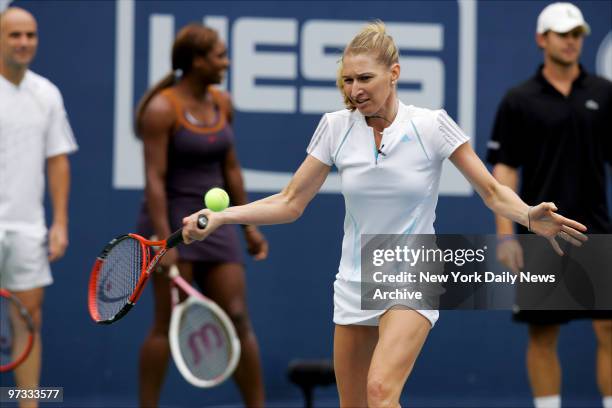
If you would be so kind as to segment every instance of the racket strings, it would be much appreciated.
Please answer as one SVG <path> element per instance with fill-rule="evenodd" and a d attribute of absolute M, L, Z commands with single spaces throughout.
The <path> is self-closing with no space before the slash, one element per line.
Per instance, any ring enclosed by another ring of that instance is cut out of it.
<path fill-rule="evenodd" d="M 125 238 L 115 244 L 107 254 L 100 269 L 97 283 L 96 294 L 97 309 L 101 319 L 105 320 L 113 318 L 128 302 L 130 297 L 134 291 L 141 276 L 143 267 L 143 259 L 147 254 L 143 251 L 141 243 L 137 240 L 133 238 Z"/>
<path fill-rule="evenodd" d="M 220 320 L 209 308 L 197 303 L 192 303 L 183 310 L 178 329 L 179 342 L 182 358 L 190 372 L 196 377 L 202 380 L 212 380 L 224 374 L 230 363 L 232 355 L 232 349 L 229 335 Z"/>
<path fill-rule="evenodd" d="M 28 352 L 28 343 L 29 337 L 33 335 L 31 324 L 22 313 L 23 306 L 10 298 L 11 297 L 0 296 L 0 371 L 7 369 L 17 361 L 23 358 L 23 355 Z M 15 338 L 20 335 L 21 341 Z M 18 343 L 18 347 L 14 346 Z"/>
<path fill-rule="evenodd" d="M 10 320 L 9 313 L 10 301 L 2 295 L 0 298 L 0 366 L 8 365 L 12 360 L 12 352 L 13 330 L 12 324 Z"/>

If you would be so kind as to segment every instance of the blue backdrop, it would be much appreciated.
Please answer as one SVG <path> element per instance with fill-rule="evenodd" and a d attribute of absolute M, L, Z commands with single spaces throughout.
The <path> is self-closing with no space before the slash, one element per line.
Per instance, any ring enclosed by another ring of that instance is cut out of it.
<path fill-rule="evenodd" d="M 258 199 L 282 184 L 260 177 L 253 170 L 268 171 L 282 179 L 299 165 L 311 135 L 326 104 L 339 104 L 339 97 L 308 99 L 310 89 L 333 92 L 334 69 L 326 74 L 317 72 L 317 66 L 325 67 L 339 46 L 321 33 L 326 23 L 363 22 L 377 17 L 413 34 L 423 28 L 424 37 L 397 37 L 406 60 L 401 87 L 412 103 L 443 107 L 474 137 L 477 154 L 484 156 L 497 105 L 507 89 L 533 74 L 542 58 L 534 40 L 536 16 L 547 3 L 539 1 L 289 2 L 113 2 L 109 1 L 17 1 L 38 18 L 41 45 L 32 69 L 52 80 L 61 90 L 80 149 L 71 159 L 73 180 L 70 207 L 70 246 L 66 257 L 52 266 L 56 282 L 45 295 L 43 386 L 63 386 L 67 405 L 127 406 L 137 404 L 137 366 L 139 347 L 151 323 L 152 306 L 149 288 L 135 310 L 127 318 L 108 328 L 94 325 L 87 314 L 86 295 L 90 267 L 101 246 L 112 237 L 133 229 L 142 196 L 141 181 L 142 165 L 137 144 L 129 130 L 131 110 L 152 80 L 158 78 L 168 64 L 167 48 L 177 27 L 207 17 L 226 37 L 233 64 L 227 85 L 234 95 L 237 148 L 243 167 L 251 172 L 247 180 L 251 199 Z M 342 197 L 333 193 L 319 195 L 296 224 L 263 228 L 272 248 L 267 262 L 248 262 L 249 308 L 260 345 L 268 398 L 279 405 L 299 400 L 300 394 L 286 379 L 287 363 L 294 358 L 330 358 L 332 353 L 332 284 L 339 260 L 344 208 Z M 530 396 L 524 364 L 526 327 L 511 324 L 509 312 L 444 312 L 427 342 L 405 389 L 412 402 L 426 406 L 520 406 L 529 404 Z M 564 372 L 563 394 L 569 406 L 596 406 L 600 403 L 595 381 L 594 339 L 589 322 L 574 322 L 562 329 L 560 348 Z M 436 230 L 442 233 L 493 233 L 493 217 L 480 200 L 451 175 L 438 204 Z M 598 54 L 610 56 L 612 5 L 609 1 L 577 1 L 593 31 L 585 41 L 582 62 L 589 71 L 596 71 Z M 188 385 L 171 364 L 161 403 L 178 406 L 240 403 L 240 399 L 232 382 L 204 392 Z M 322 389 L 316 395 L 334 400 L 335 389 Z M 283 60 L 273 64 L 265 59 L 274 54 Z M 3 375 L 2 385 L 11 383 L 10 377 Z M 323 38 L 322 46 L 312 46 Z"/>

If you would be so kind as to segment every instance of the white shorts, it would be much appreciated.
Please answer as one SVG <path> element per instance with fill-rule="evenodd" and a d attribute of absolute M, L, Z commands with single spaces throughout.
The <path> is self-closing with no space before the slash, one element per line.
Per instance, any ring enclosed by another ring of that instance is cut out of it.
<path fill-rule="evenodd" d="M 46 233 L 32 233 L 28 232 L 0 230 L 0 286 L 9 290 L 16 291 L 22 291 L 46 286 L 51 284 L 53 281 L 48 260 L 47 237 Z"/>
<path fill-rule="evenodd" d="M 387 311 L 385 310 L 361 310 L 361 283 L 357 281 L 350 281 L 338 279 L 334 282 L 334 323 L 340 325 L 354 325 L 379 326 L 379 317 Z M 432 329 L 439 317 L 439 310 L 415 310 L 429 321 L 432 327 Z"/>

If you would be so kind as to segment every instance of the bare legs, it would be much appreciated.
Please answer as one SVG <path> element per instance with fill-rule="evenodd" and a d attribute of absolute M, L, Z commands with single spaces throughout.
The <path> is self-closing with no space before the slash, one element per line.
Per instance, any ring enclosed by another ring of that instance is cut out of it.
<path fill-rule="evenodd" d="M 44 288 L 36 288 L 31 290 L 12 292 L 22 303 L 32 317 L 35 329 L 34 343 L 31 351 L 28 357 L 14 371 L 15 382 L 17 387 L 26 389 L 37 388 L 39 385 L 41 366 L 41 359 L 42 351 L 40 331 L 42 320 L 42 314 L 41 310 L 44 296 Z M 27 327 L 23 324 L 18 316 L 16 309 L 11 308 L 10 315 L 14 330 L 14 352 L 17 352 L 25 347 L 28 335 Z M 38 405 L 36 400 L 22 400 L 19 407 L 37 407 Z"/>
<path fill-rule="evenodd" d="M 412 310 L 393 309 L 386 312 L 380 319 L 379 327 L 353 325 L 349 326 L 336 325 L 334 343 L 334 362 L 341 407 L 398 407 L 401 392 L 419 354 L 431 327 L 429 321 L 417 312 Z"/>
<path fill-rule="evenodd" d="M 527 366 L 530 384 L 534 397 L 557 395 L 561 394 L 561 369 L 557 351 L 557 341 L 559 333 L 559 325 L 529 325 L 529 340 L 527 352 Z M 612 320 L 592 320 L 597 343 L 597 355 L 596 360 L 597 380 L 600 392 L 604 396 L 612 396 Z"/>

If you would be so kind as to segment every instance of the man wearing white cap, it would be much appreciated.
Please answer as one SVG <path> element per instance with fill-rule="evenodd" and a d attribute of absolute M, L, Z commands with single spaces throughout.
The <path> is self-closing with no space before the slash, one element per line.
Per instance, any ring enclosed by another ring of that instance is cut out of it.
<path fill-rule="evenodd" d="M 534 77 L 512 89 L 507 93 L 499 107 L 488 152 L 487 160 L 494 165 L 493 174 L 502 183 L 516 190 L 519 185 L 519 167 L 522 179 L 520 195 L 527 204 L 547 201 L 554 202 L 560 211 L 586 225 L 590 234 L 612 234 L 612 226 L 606 201 L 606 162 L 612 165 L 612 82 L 588 73 L 579 63 L 584 37 L 591 32 L 579 8 L 569 3 L 555 3 L 546 7 L 539 15 L 537 23 L 536 44 L 543 50 L 544 62 Z M 576 318 L 592 318 L 597 341 L 597 380 L 605 408 L 612 408 L 612 311 L 541 311 L 521 310 L 517 307 L 513 319 L 529 324 L 529 341 L 527 351 L 527 370 L 536 408 L 560 408 L 561 370 L 556 348 L 560 325 Z M 523 248 L 514 237 L 513 224 L 508 220 L 497 216 L 497 232 L 499 237 L 498 258 L 506 266 L 514 271 L 523 270 L 524 260 L 530 258 L 530 248 Z M 526 234 L 527 230 L 518 225 L 517 233 Z"/>

